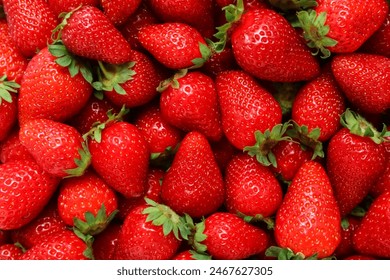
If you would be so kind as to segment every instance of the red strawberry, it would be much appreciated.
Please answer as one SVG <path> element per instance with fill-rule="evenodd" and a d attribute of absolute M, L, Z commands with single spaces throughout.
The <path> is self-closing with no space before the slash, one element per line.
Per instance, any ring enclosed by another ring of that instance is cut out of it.
<path fill-rule="evenodd" d="M 164 203 L 180 215 L 185 213 L 195 218 L 206 216 L 216 211 L 222 204 L 224 200 L 225 192 L 223 180 L 221 173 L 217 164 L 210 146 L 205 136 L 198 132 L 190 132 L 185 137 L 181 143 L 170 168 L 164 178 L 162 185 L 161 197 Z"/>
<path fill-rule="evenodd" d="M 330 140 L 327 151 L 327 156 L 326 160 L 328 175 L 334 189 L 336 198 L 340 208 L 341 215 L 345 216 L 357 206 L 369 192 L 372 187 L 378 178 L 383 172 L 386 166 L 386 157 L 384 144 L 381 144 L 383 137 L 365 119 L 347 109 L 341 120 L 345 127 L 337 132 Z"/>
<path fill-rule="evenodd" d="M 344 259 L 345 260 L 375 260 L 377 259 L 371 256 L 361 255 L 353 255 L 351 256 L 350 256 Z"/>
<path fill-rule="evenodd" d="M 365 42 L 361 49 L 362 51 L 385 56 L 390 57 L 390 8 L 389 10 L 385 20 L 381 27 Z"/>
<path fill-rule="evenodd" d="M 225 175 L 226 189 L 226 198 L 225 203 L 228 211 L 234 214 L 243 214 L 246 216 L 252 216 L 260 219 L 269 217 L 274 214 L 275 214 L 281 203 L 283 195 L 281 186 L 270 169 L 262 165 L 254 158 L 246 154 L 239 154 L 234 156 L 227 166 Z"/>
<path fill-rule="evenodd" d="M 7 137 L 9 133 L 17 122 L 17 98 L 14 93 L 10 94 L 7 89 L 11 85 L 16 85 L 15 83 L 6 81 L 0 78 L 0 121 L 1 125 L 0 130 L 0 141 L 3 141 Z M 13 89 L 10 90 L 14 91 Z"/>
<path fill-rule="evenodd" d="M 347 216 L 347 217 L 343 219 L 341 224 L 342 226 L 341 237 L 341 241 L 339 245 L 336 249 L 334 254 L 337 259 L 341 259 L 346 258 L 356 253 L 355 249 L 353 248 L 353 244 L 352 240 L 354 233 L 359 226 L 360 226 L 361 220 L 355 217 L 351 216 Z"/>
<path fill-rule="evenodd" d="M 61 31 L 61 38 L 63 43 L 70 52 L 77 55 L 91 59 L 105 62 L 111 64 L 122 64 L 130 61 L 130 46 L 118 30 L 114 26 L 108 18 L 98 8 L 91 6 L 84 6 L 73 12 L 59 28 Z"/>
<path fill-rule="evenodd" d="M 38 50 L 45 48 L 50 40 L 52 31 L 57 26 L 57 20 L 55 14 L 50 9 L 45 0 L 23 0 L 19 1 L 11 0 L 4 0 L 3 5 L 9 27 L 10 34 L 17 47 L 25 57 L 33 57 Z"/>
<path fill-rule="evenodd" d="M 40 166 L 47 172 L 55 176 L 61 177 L 72 176 L 81 176 L 90 164 L 90 155 L 83 141 L 82 137 L 76 129 L 68 125 L 50 120 L 44 119 L 36 119 L 27 122 L 21 126 L 19 134 L 20 141 L 29 151 Z"/>
<path fill-rule="evenodd" d="M 93 252 L 95 260 L 115 260 L 115 250 L 118 237 L 121 227 L 119 224 L 114 223 L 110 223 L 106 229 L 98 235 L 94 237 L 93 246 Z"/>
<path fill-rule="evenodd" d="M 255 8 L 269 8 L 269 6 L 266 0 L 248 0 L 244 2 L 244 6 L 245 10 L 249 10 Z M 218 6 L 218 7 L 223 8 L 231 4 L 234 4 L 238 1 L 234 0 L 215 0 L 215 1 Z"/>
<path fill-rule="evenodd" d="M 226 46 L 222 52 L 214 53 L 210 58 L 204 65 L 201 70 L 208 75 L 213 78 L 215 78 L 220 72 L 237 69 L 238 67 L 236 63 L 232 49 Z"/>
<path fill-rule="evenodd" d="M 281 205 L 276 215 L 275 228 L 275 237 L 277 244 L 281 247 L 290 249 L 296 254 L 300 253 L 307 257 L 317 254 L 318 258 L 330 257 L 340 243 L 341 237 L 341 225 L 340 214 L 329 179 L 323 167 L 318 162 L 310 161 L 302 165 L 298 171 L 289 187 Z"/>
<path fill-rule="evenodd" d="M 183 23 L 165 23 L 161 24 L 154 24 L 145 26 L 140 29 L 138 33 L 138 38 L 143 47 L 164 66 L 174 69 L 179 69 L 202 65 L 210 56 L 210 51 L 206 44 L 206 43 L 201 34 L 195 28 Z"/>
<path fill-rule="evenodd" d="M 55 233 L 42 240 L 41 242 L 26 251 L 20 259 L 25 260 L 82 260 L 89 259 L 83 254 L 87 249 L 87 245 L 74 233 L 70 230 L 64 229 L 63 231 Z"/>
<path fill-rule="evenodd" d="M 5 163 L 14 160 L 34 160 L 33 156 L 30 154 L 26 147 L 21 144 L 19 138 L 19 132 L 20 131 L 16 130 L 9 133 L 9 134 L 0 145 L 0 161 L 1 163 Z"/>
<path fill-rule="evenodd" d="M 367 213 L 362 220 L 361 224 L 355 232 L 353 238 L 354 247 L 358 253 L 384 258 L 390 258 L 390 222 L 389 218 L 390 196 L 390 192 L 386 192 L 374 200 Z"/>
<path fill-rule="evenodd" d="M 223 131 L 230 142 L 237 148 L 241 150 L 245 147 L 253 145 L 256 142 L 254 133 L 258 130 L 262 132 L 268 129 L 270 130 L 282 121 L 282 114 L 281 107 L 269 92 L 262 87 L 249 75 L 242 71 L 239 70 L 222 72 L 216 77 L 216 86 L 221 110 Z"/>
<path fill-rule="evenodd" d="M 215 212 L 204 220 L 204 229 L 203 233 L 206 237 L 202 244 L 207 245 L 207 251 L 213 258 L 222 260 L 245 259 L 253 255 L 261 253 L 268 247 L 270 239 L 267 233 L 263 230 L 255 226 L 245 222 L 244 220 L 231 213 L 219 212 Z"/>
<path fill-rule="evenodd" d="M 162 227 L 154 225 L 151 221 L 147 221 L 146 219 L 148 215 L 142 212 L 149 206 L 143 205 L 144 206 L 139 206 L 132 210 L 127 216 L 123 224 L 120 232 L 118 238 L 115 253 L 115 259 L 128 260 L 163 260 L 172 258 L 176 253 L 181 243 L 172 232 L 166 235 L 164 233 Z"/>
<path fill-rule="evenodd" d="M 126 21 L 137 9 L 140 5 L 142 1 L 140 0 L 130 0 L 126 1 L 116 0 L 100 0 L 101 6 L 103 10 L 104 13 L 111 22 L 116 26 L 121 25 L 126 22 Z"/>
<path fill-rule="evenodd" d="M 2 214 L 0 218 L 0 228 L 5 230 L 10 229 L 17 229 L 33 220 L 42 210 L 48 202 L 55 191 L 58 183 L 58 179 L 51 176 L 40 168 L 37 162 L 25 160 L 16 160 L 4 164 L 0 164 L 0 188 L 2 191 L 0 194 L 0 209 L 2 209 Z"/>
<path fill-rule="evenodd" d="M 222 172 L 224 172 L 225 169 L 228 163 L 237 151 L 237 149 L 230 143 L 226 137 L 223 137 L 220 141 L 211 143 L 211 147 L 213 151 L 215 159 Z"/>
<path fill-rule="evenodd" d="M 390 58 L 378 55 L 358 53 L 354 53 L 352 54 L 348 54 L 335 56 L 332 62 L 332 70 L 337 82 L 345 94 L 347 98 L 355 107 L 364 112 L 375 114 L 383 113 L 390 108 L 390 85 L 389 81 L 390 77 Z"/>
<path fill-rule="evenodd" d="M 198 71 L 176 74 L 173 79 L 162 85 L 160 101 L 160 108 L 163 118 L 172 125 L 179 128 L 184 131 L 197 131 L 201 133 L 211 140 L 216 141 L 220 140 L 223 134 L 217 94 L 214 82 L 210 77 Z"/>
<path fill-rule="evenodd" d="M 0 246 L 0 260 L 16 260 L 20 258 L 23 254 L 23 253 L 22 249 L 14 244 L 6 244 Z"/>
<path fill-rule="evenodd" d="M 370 193 L 372 196 L 376 197 L 385 192 L 390 191 L 390 141 L 386 141 L 388 142 L 384 142 L 387 158 L 386 168 L 385 169 L 383 173 L 377 181 L 375 185 L 371 190 Z M 387 140 L 390 140 L 390 137 L 386 137 Z M 389 131 L 390 127 L 390 126 L 386 127 Z"/>
<path fill-rule="evenodd" d="M 47 0 L 47 2 L 50 8 L 54 13 L 57 17 L 62 13 L 67 12 L 69 12 L 75 9 L 81 5 L 86 5 L 93 6 L 97 7 L 99 4 L 99 0 Z"/>
<path fill-rule="evenodd" d="M 193 258 L 193 254 L 192 254 L 191 250 L 187 250 L 182 252 L 181 252 L 175 255 L 172 259 L 173 260 L 193 260 L 196 258 Z"/>
<path fill-rule="evenodd" d="M 61 122 L 69 119 L 78 113 L 88 100 L 92 92 L 92 87 L 84 79 L 81 74 L 76 75 L 72 79 L 68 69 L 62 67 L 55 62 L 55 57 L 51 55 L 46 47 L 30 60 L 21 83 L 21 87 L 19 91 L 19 101 L 18 105 L 19 121 L 22 124 L 29 119 L 40 118 L 46 118 Z"/>

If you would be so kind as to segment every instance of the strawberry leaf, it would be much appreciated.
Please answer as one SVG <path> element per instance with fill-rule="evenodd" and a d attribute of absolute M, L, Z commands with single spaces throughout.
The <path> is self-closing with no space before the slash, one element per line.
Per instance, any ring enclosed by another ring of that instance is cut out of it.
<path fill-rule="evenodd" d="M 64 177 L 65 178 L 74 177 L 78 177 L 83 175 L 89 166 L 91 162 L 91 155 L 88 148 L 86 143 L 84 141 L 82 144 L 82 148 L 78 150 L 78 152 L 80 157 L 75 159 L 74 160 L 75 163 L 77 167 L 72 169 L 65 170 L 65 172 L 69 175 Z"/>
<path fill-rule="evenodd" d="M 0 79 L 0 105 L 1 105 L 3 100 L 9 103 L 11 103 L 13 102 L 11 93 L 16 93 L 19 88 L 21 86 L 14 81 L 8 81 L 6 75 L 3 75 Z"/>
<path fill-rule="evenodd" d="M 294 253 L 290 248 L 283 248 L 275 246 L 271 246 L 266 250 L 265 255 L 269 257 L 275 257 L 279 260 L 303 260 L 307 258 L 301 253 L 299 251 L 298 253 Z M 309 257 L 308 259 L 315 259 L 315 255 Z"/>
<path fill-rule="evenodd" d="M 213 258 L 209 255 L 204 253 L 200 253 L 196 251 L 192 250 L 190 250 L 191 257 L 196 260 L 210 260 Z"/>

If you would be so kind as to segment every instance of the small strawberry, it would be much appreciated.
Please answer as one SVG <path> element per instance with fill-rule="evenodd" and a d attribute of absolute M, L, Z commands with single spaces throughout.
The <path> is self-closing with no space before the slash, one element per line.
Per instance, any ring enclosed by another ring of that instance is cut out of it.
<path fill-rule="evenodd" d="M 390 192 L 386 192 L 374 200 L 363 219 L 360 225 L 354 233 L 353 242 L 354 247 L 358 253 L 383 258 L 390 258 L 390 223 L 389 218 L 390 196 Z"/>
<path fill-rule="evenodd" d="M 130 0 L 126 1 L 116 0 L 100 0 L 100 3 L 104 13 L 107 17 L 115 26 L 119 26 L 125 23 L 128 18 L 135 12 L 140 5 L 142 1 L 140 0 Z"/>
<path fill-rule="evenodd" d="M 385 192 L 390 191 L 390 137 L 386 137 L 387 142 L 384 142 L 387 157 L 386 166 L 385 170 L 384 171 L 370 191 L 370 194 L 375 197 L 377 197 L 381 194 Z M 390 130 L 390 124 L 387 128 L 387 130 Z"/>
<path fill-rule="evenodd" d="M 341 239 L 341 224 L 340 214 L 329 179 L 324 168 L 318 162 L 310 161 L 302 165 L 298 171 L 289 187 L 281 205 L 276 214 L 275 229 L 275 238 L 278 245 L 283 248 L 290 248 L 295 254 L 299 253 L 305 257 L 310 257 L 314 255 L 319 258 L 329 257 L 335 250 L 339 244 Z"/>
<path fill-rule="evenodd" d="M 118 239 L 119 233 L 121 229 L 121 225 L 114 223 L 110 223 L 104 231 L 94 237 L 93 245 L 92 245 L 94 257 L 97 260 L 114 260 L 116 244 Z"/>
<path fill-rule="evenodd" d="M 338 259 L 342 259 L 352 255 L 356 253 L 355 249 L 353 248 L 353 244 L 352 240 L 354 233 L 359 226 L 360 226 L 361 220 L 355 217 L 351 216 L 347 216 L 342 220 L 341 224 L 342 228 L 341 235 L 341 241 L 339 245 L 336 249 L 334 253 L 335 257 Z"/>
<path fill-rule="evenodd" d="M 57 17 L 59 17 L 61 13 L 68 12 L 70 12 L 75 9 L 81 5 L 95 6 L 96 7 L 98 6 L 100 1 L 98 0 L 47 0 L 49 7 L 54 13 Z"/>
<path fill-rule="evenodd" d="M 15 130 L 10 132 L 8 136 L 4 139 L 4 141 L 0 143 L 0 161 L 1 163 L 5 163 L 14 160 L 34 160 L 33 156 L 30 154 L 26 147 L 21 144 L 19 138 L 19 130 Z"/>
<path fill-rule="evenodd" d="M 214 82 L 210 77 L 198 71 L 189 72 L 185 71 L 175 75 L 172 80 L 168 80 L 162 83 L 160 87 L 161 94 L 160 101 L 160 108 L 163 118 L 172 125 L 186 132 L 193 131 L 197 131 L 201 133 L 211 140 L 216 141 L 220 140 L 223 134 L 217 94 Z"/>
<path fill-rule="evenodd" d="M 0 164 L 0 188 L 2 191 L 0 194 L 0 209 L 2 209 L 2 214 L 0 218 L 0 228 L 5 230 L 10 229 L 17 229 L 31 222 L 42 210 L 46 205 L 55 191 L 57 187 L 59 180 L 42 170 L 36 162 L 27 160 L 15 160 L 4 164 Z"/>
<path fill-rule="evenodd" d="M 40 166 L 47 172 L 55 176 L 62 178 L 68 176 L 81 176 L 89 166 L 90 162 L 90 155 L 88 149 L 84 143 L 82 137 L 76 129 L 68 125 L 50 120 L 44 119 L 37 119 L 26 122 L 20 127 L 19 137 L 20 141 L 29 151 Z"/>
<path fill-rule="evenodd" d="M 50 39 L 52 30 L 57 26 L 57 19 L 54 13 L 50 9 L 45 0 L 23 0 L 19 1 L 11 0 L 4 0 L 3 5 L 9 27 L 9 32 L 18 49 L 25 57 L 30 58 L 34 56 L 36 52 L 46 47 L 48 42 Z"/>
<path fill-rule="evenodd" d="M 2 77 L 0 77 L 0 120 L 1 124 L 0 131 L 0 142 L 4 140 L 17 122 L 17 97 L 15 93 L 17 92 L 17 88 L 20 86 L 14 82 L 7 81 L 5 76 Z"/>
<path fill-rule="evenodd" d="M 332 61 L 332 69 L 335 79 L 349 101 L 357 108 L 363 112 L 374 114 L 378 114 L 383 113 L 390 108 L 390 83 L 388 82 L 390 78 L 390 58 L 378 55 L 359 53 L 336 55 Z"/>
<path fill-rule="evenodd" d="M 246 0 L 244 3 L 244 8 L 246 11 L 251 9 L 258 8 L 270 8 L 267 2 L 273 3 L 272 2 L 274 1 L 258 0 Z M 217 6 L 221 8 L 223 8 L 229 5 L 234 4 L 239 1 L 233 0 L 215 0 Z"/>
<path fill-rule="evenodd" d="M 138 38 L 143 47 L 162 64 L 168 68 L 175 69 L 174 70 L 192 67 L 199 67 L 210 58 L 211 52 L 202 36 L 195 28 L 183 23 L 171 23 L 154 24 L 145 26 L 140 29 L 138 33 Z"/>
<path fill-rule="evenodd" d="M 161 197 L 164 203 L 180 215 L 185 213 L 195 218 L 206 216 L 216 211 L 223 203 L 225 195 L 225 190 L 222 176 L 211 149 L 210 145 L 205 136 L 198 132 L 193 131 L 187 134 L 181 143 L 170 168 L 165 175 L 162 185 Z"/>
<path fill-rule="evenodd" d="M 378 258 L 371 257 L 373 256 L 359 255 L 353 255 L 351 256 L 350 256 L 344 259 L 345 260 L 375 260 Z"/>
<path fill-rule="evenodd" d="M 364 52 L 366 52 L 385 56 L 390 57 L 390 8 L 385 19 L 385 20 L 381 27 L 365 42 L 360 50 Z"/>
<path fill-rule="evenodd" d="M 21 248 L 14 244 L 6 244 L 0 246 L 0 260 L 16 260 L 20 258 L 23 254 L 23 252 Z"/>

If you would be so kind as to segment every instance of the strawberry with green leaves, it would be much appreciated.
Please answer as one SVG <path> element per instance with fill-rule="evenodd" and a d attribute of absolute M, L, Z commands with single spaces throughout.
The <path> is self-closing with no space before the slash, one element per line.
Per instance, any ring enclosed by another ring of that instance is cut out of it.
<path fill-rule="evenodd" d="M 126 1 L 116 0 L 100 0 L 100 4 L 104 13 L 107 17 L 115 26 L 119 26 L 124 24 L 131 15 L 135 12 L 142 2 L 141 0 L 130 0 Z"/>
<path fill-rule="evenodd" d="M 1 124 L 0 131 L 0 141 L 3 141 L 7 137 L 9 133 L 17 122 L 17 97 L 16 93 L 20 86 L 16 83 L 11 81 L 7 81 L 6 76 L 0 77 L 0 120 Z"/>

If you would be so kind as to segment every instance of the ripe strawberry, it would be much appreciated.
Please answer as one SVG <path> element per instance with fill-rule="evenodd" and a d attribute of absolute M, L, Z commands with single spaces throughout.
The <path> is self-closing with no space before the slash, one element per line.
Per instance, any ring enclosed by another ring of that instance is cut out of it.
<path fill-rule="evenodd" d="M 203 233 L 206 237 L 202 243 L 207 247 L 207 251 L 213 258 L 222 260 L 245 259 L 253 255 L 261 253 L 268 247 L 270 239 L 267 233 L 263 230 L 246 222 L 242 219 L 233 214 L 224 212 L 215 212 L 204 220 L 204 229 Z"/>
<path fill-rule="evenodd" d="M 118 30 L 114 26 L 108 18 L 98 8 L 91 6 L 84 6 L 79 9 L 68 14 L 68 18 L 57 28 L 62 31 L 60 37 L 63 43 L 70 52 L 76 55 L 90 59 L 102 61 L 111 64 L 122 64 L 130 61 L 130 46 Z"/>
<path fill-rule="evenodd" d="M 345 94 L 347 98 L 355 107 L 364 112 L 374 114 L 378 114 L 383 113 L 390 108 L 390 86 L 389 82 L 390 76 L 390 58 L 378 55 L 358 53 L 354 53 L 335 56 L 332 62 L 332 71 L 337 82 Z"/>
<path fill-rule="evenodd" d="M 221 173 L 217 164 L 210 146 L 205 136 L 198 132 L 193 131 L 187 134 L 181 143 L 170 168 L 165 175 L 162 185 L 161 196 L 164 203 L 180 215 L 185 213 L 194 218 L 198 218 L 209 215 L 217 210 L 222 204 L 224 200 L 225 192 L 223 180 Z"/>
<path fill-rule="evenodd" d="M 334 189 L 335 195 L 340 208 L 341 215 L 344 216 L 351 212 L 363 199 L 368 193 L 378 178 L 383 172 L 386 166 L 385 146 L 382 144 L 383 138 L 365 119 L 347 109 L 341 120 L 345 127 L 338 131 L 330 140 L 327 151 L 327 156 L 326 161 L 329 178 Z"/>
<path fill-rule="evenodd" d="M 19 92 L 18 107 L 18 114 L 20 125 L 29 119 L 40 118 L 46 118 L 62 122 L 68 120 L 79 112 L 87 102 L 92 92 L 92 87 L 84 79 L 80 73 L 72 78 L 68 70 L 62 67 L 55 62 L 56 57 L 53 57 L 46 47 L 31 59 L 24 74 Z"/>
<path fill-rule="evenodd" d="M 140 29 L 138 33 L 138 38 L 143 47 L 164 66 L 174 69 L 181 69 L 191 67 L 195 65 L 200 67 L 210 56 L 210 51 L 206 44 L 206 43 L 202 36 L 195 28 L 183 23 L 164 23 L 160 24 L 154 24 L 145 26 Z"/>
<path fill-rule="evenodd" d="M 266 0 L 248 0 L 244 2 L 244 9 L 247 11 L 251 9 L 260 8 L 270 8 Z M 217 6 L 221 8 L 223 8 L 231 4 L 234 4 L 238 1 L 234 0 L 215 0 Z"/>
<path fill-rule="evenodd" d="M 143 205 L 135 208 L 128 214 L 123 224 L 117 240 L 115 254 L 115 259 L 128 260 L 160 260 L 172 258 L 176 253 L 181 243 L 175 236 L 173 232 L 165 235 L 162 227 L 154 225 L 151 221 L 147 221 L 146 219 L 148 215 L 142 212 L 149 206 Z"/>
<path fill-rule="evenodd" d="M 2 191 L 0 194 L 0 207 L 2 210 L 2 214 L 0 218 L 0 228 L 5 230 L 10 229 L 17 229 L 33 220 L 42 210 L 48 202 L 55 191 L 57 187 L 59 180 L 42 170 L 36 162 L 25 160 L 15 160 L 4 164 L 0 164 L 0 188 Z"/>
<path fill-rule="evenodd" d="M 253 145 L 256 141 L 254 133 L 258 130 L 262 132 L 268 129 L 271 129 L 282 121 L 282 114 L 281 107 L 269 92 L 262 87 L 248 74 L 240 70 L 221 72 L 216 78 L 216 87 L 220 105 L 222 118 L 222 127 L 225 134 L 229 141 L 238 149 L 242 150 L 244 147 Z"/>
<path fill-rule="evenodd" d="M 344 259 L 345 260 L 375 260 L 377 259 L 371 256 L 361 255 L 353 255 L 351 256 L 350 256 Z"/>
<path fill-rule="evenodd" d="M 12 86 L 13 82 L 9 82 L 4 80 L 0 77 L 0 121 L 2 125 L 0 127 L 0 142 L 4 140 L 17 122 L 17 97 L 14 93 L 10 94 L 7 89 L 11 83 Z"/>
<path fill-rule="evenodd" d="M 226 198 L 225 203 L 228 211 L 234 214 L 238 214 L 240 213 L 246 216 L 250 216 L 261 219 L 269 217 L 274 214 L 275 214 L 281 203 L 283 195 L 281 186 L 270 169 L 267 167 L 262 165 L 254 158 L 246 154 L 237 154 L 228 164 L 225 172 L 226 194 Z"/>
<path fill-rule="evenodd" d="M 10 0 L 4 0 L 3 5 L 9 27 L 9 33 L 17 47 L 24 56 L 29 58 L 33 57 L 38 50 L 45 48 L 50 40 L 52 30 L 56 27 L 57 23 L 56 17 L 44 0 L 24 0 L 20 1 Z"/>
<path fill-rule="evenodd" d="M 213 54 L 208 61 L 206 61 L 204 65 L 201 69 L 206 74 L 214 79 L 221 72 L 238 69 L 237 63 L 236 63 L 232 49 L 226 46 L 222 52 L 214 53 Z"/>
<path fill-rule="evenodd" d="M 364 52 L 366 52 L 385 56 L 389 57 L 390 55 L 390 8 L 385 19 L 381 27 L 365 42 L 360 50 Z"/>
<path fill-rule="evenodd" d="M 386 150 L 387 160 L 386 167 L 384 171 L 370 191 L 370 194 L 375 197 L 378 197 L 379 195 L 388 191 L 390 191 L 390 141 L 386 141 L 388 142 L 384 142 L 385 150 Z M 390 128 L 390 124 L 387 128 L 388 131 Z M 386 137 L 387 140 L 390 140 L 390 137 Z"/>
<path fill-rule="evenodd" d="M 210 143 L 211 145 L 212 150 L 214 154 L 215 159 L 222 172 L 224 172 L 227 165 L 231 159 L 238 150 L 229 142 L 227 138 L 223 136 L 223 138 L 219 141 Z"/>
<path fill-rule="evenodd" d="M 130 0 L 126 1 L 116 0 L 100 0 L 100 3 L 104 13 L 111 22 L 116 26 L 122 25 L 137 9 L 140 5 L 142 1 L 140 0 Z"/>
<path fill-rule="evenodd" d="M 92 166 L 101 178 L 112 188 L 123 195 L 128 198 L 134 197 L 138 197 L 144 194 L 145 188 L 145 182 L 147 174 L 149 159 L 150 155 L 147 142 L 140 132 L 134 125 L 123 121 L 112 123 L 101 132 L 101 139 L 96 138 L 89 141 L 89 147 L 92 158 Z"/>
<path fill-rule="evenodd" d="M 358 253 L 384 258 L 390 258 L 390 223 L 388 217 L 388 210 L 390 206 L 390 192 L 386 192 L 374 200 L 367 213 L 364 217 L 360 225 L 354 233 L 353 240 L 354 247 Z"/>
<path fill-rule="evenodd" d="M 25 260 L 83 260 L 88 259 L 83 253 L 88 249 L 86 244 L 70 230 L 64 229 L 63 231 L 55 233 L 42 240 L 42 241 L 26 251 L 20 259 Z"/>
<path fill-rule="evenodd" d="M 214 82 L 210 77 L 198 71 L 184 73 L 179 73 L 174 76 L 173 80 L 169 80 L 161 86 L 160 108 L 163 118 L 172 125 L 186 132 L 193 131 L 197 131 L 201 133 L 211 140 L 216 141 L 220 140 L 223 134 L 217 94 Z"/>
<path fill-rule="evenodd" d="M 55 176 L 62 178 L 68 176 L 81 176 L 89 166 L 90 162 L 90 155 L 87 148 L 83 142 L 83 138 L 76 129 L 68 125 L 50 120 L 44 119 L 37 119 L 26 122 L 20 127 L 19 138 L 21 142 L 29 151 L 40 166 L 47 172 Z"/>
<path fill-rule="evenodd" d="M 336 249 L 334 253 L 334 254 L 337 259 L 341 259 L 346 258 L 356 253 L 355 249 L 353 248 L 353 244 L 352 240 L 354 233 L 359 226 L 360 226 L 361 220 L 355 217 L 351 216 L 348 216 L 343 219 L 341 223 L 342 227 L 341 236 L 341 241 L 339 245 Z"/>
<path fill-rule="evenodd" d="M 117 242 L 119 233 L 121 229 L 120 225 L 116 223 L 110 223 L 106 229 L 98 235 L 94 237 L 93 245 L 92 245 L 94 257 L 97 260 L 114 260 L 116 244 Z"/>
<path fill-rule="evenodd" d="M 14 160 L 34 160 L 33 156 L 28 152 L 27 148 L 20 143 L 19 136 L 19 130 L 15 130 L 10 132 L 3 142 L 0 143 L 0 161 L 1 163 L 5 163 Z"/>
<path fill-rule="evenodd" d="M 329 179 L 324 168 L 318 162 L 310 161 L 302 165 L 298 171 L 289 187 L 281 205 L 276 214 L 275 229 L 275 238 L 278 245 L 284 248 L 289 248 L 296 254 L 300 253 L 307 257 L 317 254 L 318 258 L 330 257 L 340 243 L 341 237 L 340 214 Z"/>
<path fill-rule="evenodd" d="M 6 244 L 1 246 L 0 247 L 0 260 L 16 260 L 20 258 L 23 254 L 23 253 L 22 249 L 14 244 Z"/>
<path fill-rule="evenodd" d="M 96 8 L 99 4 L 99 0 L 47 0 L 49 7 L 54 13 L 58 18 L 60 14 L 65 12 L 69 12 L 75 9 L 81 5 L 95 6 Z"/>

